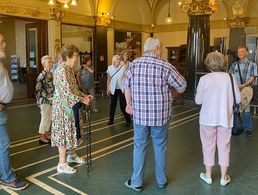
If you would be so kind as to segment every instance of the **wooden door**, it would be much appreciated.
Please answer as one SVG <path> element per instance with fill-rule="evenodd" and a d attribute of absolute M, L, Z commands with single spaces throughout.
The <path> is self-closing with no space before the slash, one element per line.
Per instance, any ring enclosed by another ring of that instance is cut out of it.
<path fill-rule="evenodd" d="M 41 21 L 41 22 L 26 24 L 26 45 L 27 77 L 27 97 L 30 98 L 35 97 L 35 92 L 36 80 L 38 76 L 38 75 L 42 70 L 43 69 L 41 63 L 41 57 L 48 54 L 48 50 L 47 25 L 47 21 Z"/>

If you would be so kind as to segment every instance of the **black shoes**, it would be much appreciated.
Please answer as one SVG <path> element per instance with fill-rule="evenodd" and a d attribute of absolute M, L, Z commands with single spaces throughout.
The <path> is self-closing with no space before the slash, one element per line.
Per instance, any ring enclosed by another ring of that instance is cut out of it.
<path fill-rule="evenodd" d="M 251 137 L 252 136 L 252 132 L 250 131 L 246 131 L 245 134 L 246 132 L 246 137 Z"/>
<path fill-rule="evenodd" d="M 137 192 L 143 191 L 141 190 L 143 189 L 142 186 L 138 187 L 132 186 L 131 183 L 131 179 L 129 179 L 124 183 L 126 187 L 131 189 Z"/>
<path fill-rule="evenodd" d="M 131 125 L 131 121 L 127 121 L 124 126 L 127 127 L 129 127 Z M 114 121 L 113 120 L 109 120 L 108 125 L 113 125 Z"/>
<path fill-rule="evenodd" d="M 127 121 L 129 122 L 126 122 L 124 126 L 127 127 L 129 127 L 131 124 L 131 122 Z"/>
<path fill-rule="evenodd" d="M 39 140 L 39 144 L 43 145 L 46 144 L 51 144 L 51 141 L 49 139 L 47 142 L 43 141 L 40 139 Z"/>
<path fill-rule="evenodd" d="M 113 124 L 113 120 L 109 120 L 108 125 L 112 125 Z"/>

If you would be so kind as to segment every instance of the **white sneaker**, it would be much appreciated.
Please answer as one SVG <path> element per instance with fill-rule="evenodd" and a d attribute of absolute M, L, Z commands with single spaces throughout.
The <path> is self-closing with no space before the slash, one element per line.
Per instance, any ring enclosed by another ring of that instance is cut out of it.
<path fill-rule="evenodd" d="M 74 163 L 81 164 L 85 163 L 85 159 L 83 158 L 81 158 L 75 154 L 73 155 L 68 154 L 66 159 L 68 163 Z"/>
<path fill-rule="evenodd" d="M 225 177 L 223 178 L 221 178 L 220 182 L 221 186 L 225 186 L 232 181 L 231 180 L 231 179 L 229 175 L 225 175 Z"/>
<path fill-rule="evenodd" d="M 212 184 L 212 179 L 208 177 L 207 177 L 205 173 L 201 173 L 200 175 L 200 179 L 204 181 L 204 182 L 208 184 Z"/>
<path fill-rule="evenodd" d="M 66 163 L 64 164 L 58 164 L 57 167 L 57 172 L 60 173 L 73 174 L 77 172 L 77 170 L 72 167 L 71 167 Z"/>

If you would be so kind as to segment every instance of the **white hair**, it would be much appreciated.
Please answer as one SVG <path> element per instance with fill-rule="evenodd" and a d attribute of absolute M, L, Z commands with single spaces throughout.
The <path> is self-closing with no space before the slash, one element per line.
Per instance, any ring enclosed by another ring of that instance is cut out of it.
<path fill-rule="evenodd" d="M 227 67 L 225 61 L 225 57 L 222 53 L 218 52 L 210 52 L 212 53 L 208 53 L 208 54 L 204 62 L 204 63 L 207 67 L 207 69 L 214 72 L 218 72 L 225 71 Z"/>
<path fill-rule="evenodd" d="M 161 43 L 159 39 L 157 38 L 156 38 L 150 37 L 152 38 L 148 38 L 145 43 L 144 46 L 144 53 L 154 51 L 159 47 L 161 47 Z"/>
<path fill-rule="evenodd" d="M 46 55 L 42 57 L 41 60 L 41 64 L 44 65 L 48 63 L 50 59 L 52 59 L 50 56 Z"/>
<path fill-rule="evenodd" d="M 115 60 L 121 57 L 119 56 L 121 55 L 114 55 L 112 58 L 112 65 L 115 65 Z"/>

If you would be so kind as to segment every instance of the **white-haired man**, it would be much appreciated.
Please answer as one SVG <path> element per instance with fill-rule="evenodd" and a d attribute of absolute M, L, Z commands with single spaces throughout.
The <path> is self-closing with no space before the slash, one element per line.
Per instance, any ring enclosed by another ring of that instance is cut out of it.
<path fill-rule="evenodd" d="M 10 143 L 9 138 L 7 131 L 6 125 L 7 119 L 7 111 L 6 104 L 11 102 L 13 95 L 14 89 L 12 84 L 7 73 L 7 72 L 2 63 L 1 60 L 5 58 L 5 50 L 6 44 L 3 36 L 0 32 L 0 187 L 3 188 L 8 188 L 14 190 L 20 190 L 26 188 L 28 185 L 28 183 L 24 181 L 17 180 L 17 178 L 11 167 L 9 155 L 9 147 Z"/>
<path fill-rule="evenodd" d="M 184 92 L 186 85 L 186 81 L 170 63 L 161 59 L 162 51 L 162 47 L 158 38 L 148 38 L 145 43 L 144 48 L 145 55 L 133 61 L 130 66 L 129 71 L 127 72 L 124 86 L 127 105 L 126 110 L 129 114 L 133 114 L 134 130 L 134 141 L 133 164 L 133 173 L 130 179 L 125 182 L 126 186 L 136 191 L 142 191 L 143 175 L 143 170 L 146 150 L 148 142 L 148 138 L 151 134 L 155 157 L 156 181 L 158 188 L 165 188 L 168 183 L 166 174 L 167 144 L 169 121 L 171 116 L 172 100 L 172 89 L 175 89 L 179 93 Z"/>

